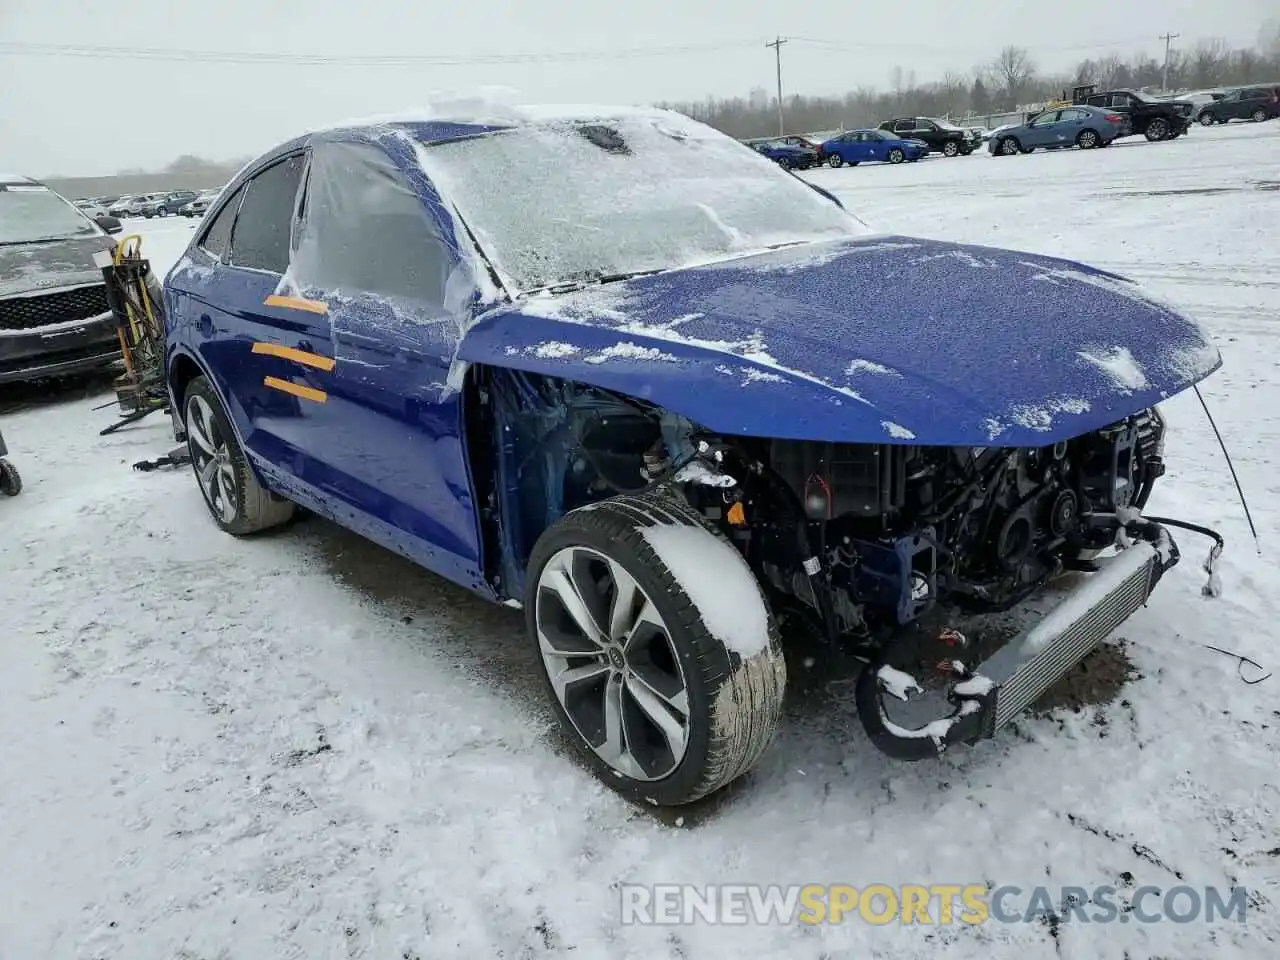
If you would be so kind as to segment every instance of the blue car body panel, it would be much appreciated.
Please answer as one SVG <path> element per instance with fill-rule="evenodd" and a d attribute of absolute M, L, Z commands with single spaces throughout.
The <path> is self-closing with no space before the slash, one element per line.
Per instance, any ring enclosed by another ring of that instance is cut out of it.
<path fill-rule="evenodd" d="M 1038 446 L 1073 437 L 1149 407 L 1208 375 L 1221 360 L 1196 326 L 1118 277 L 1070 262 L 1001 250 L 901 237 L 881 237 L 791 247 L 713 265 L 680 269 L 563 294 L 477 305 L 468 317 L 407 316 L 383 298 L 319 294 L 328 312 L 312 313 L 266 303 L 279 288 L 278 275 L 224 265 L 197 246 L 204 227 L 164 283 L 170 375 L 184 358 L 210 378 L 255 469 L 268 487 L 468 588 L 489 595 L 463 406 L 457 378 L 466 362 L 546 373 L 644 398 L 723 433 L 850 442 Z M 422 123 L 336 131 L 300 138 L 259 159 L 230 184 L 204 222 L 210 225 L 243 182 L 276 161 L 330 138 L 374 143 L 390 156 L 459 262 L 474 256 L 440 197 L 416 162 L 412 142 L 483 133 L 491 127 L 451 123 Z M 331 371 L 256 352 L 254 344 L 276 344 L 334 362 Z M 321 403 L 265 386 L 268 376 L 326 395 Z M 898 302 L 894 289 L 911 290 L 910 300 Z"/>
<path fill-rule="evenodd" d="M 896 149 L 901 150 L 907 160 L 917 160 L 926 157 L 930 151 L 928 145 L 920 141 L 898 138 L 880 139 L 880 131 L 864 130 L 866 131 L 851 131 L 847 134 L 826 141 L 821 145 L 824 156 L 837 155 L 843 162 L 851 164 L 867 162 L 888 162 L 889 154 Z M 850 140 L 844 138 L 852 134 L 874 134 L 870 140 Z"/>
<path fill-rule="evenodd" d="M 490 312 L 469 330 L 458 353 L 461 359 L 567 377 L 650 400 L 715 430 L 745 435 L 852 442 L 976 446 L 1042 446 L 1082 434 L 1147 408 L 1208 375 L 1221 361 L 1198 327 L 1119 277 L 1071 262 L 1016 252 L 903 237 L 887 237 L 792 248 L 715 265 L 672 271 L 558 297 L 533 298 Z M 910 300 L 896 301 L 886 290 L 912 290 Z"/>

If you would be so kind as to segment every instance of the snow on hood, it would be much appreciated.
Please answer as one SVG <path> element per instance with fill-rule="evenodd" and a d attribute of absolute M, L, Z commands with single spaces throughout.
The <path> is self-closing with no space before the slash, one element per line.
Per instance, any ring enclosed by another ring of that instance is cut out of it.
<path fill-rule="evenodd" d="M 0 245 L 0 297 L 36 294 L 56 288 L 103 281 L 102 271 L 93 263 L 93 254 L 114 248 L 114 241 L 106 236 L 85 236 L 50 242 Z"/>
<path fill-rule="evenodd" d="M 651 400 L 716 430 L 750 435 L 843 441 L 988 446 L 1042 446 L 1086 433 L 1156 404 L 1209 375 L 1221 362 L 1217 351 L 1195 324 L 1121 277 L 1061 259 L 906 237 L 808 244 L 698 268 L 685 268 L 556 296 L 534 296 L 486 313 L 469 330 L 458 353 L 461 358 L 573 378 Z"/>

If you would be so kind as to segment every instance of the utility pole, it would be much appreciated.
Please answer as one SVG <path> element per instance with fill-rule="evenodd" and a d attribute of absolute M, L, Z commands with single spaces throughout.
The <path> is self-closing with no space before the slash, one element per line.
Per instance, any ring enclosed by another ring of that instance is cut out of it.
<path fill-rule="evenodd" d="M 1171 45 L 1172 40 L 1180 37 L 1179 34 L 1166 33 L 1158 38 L 1165 41 L 1166 45 L 1162 79 L 1162 89 L 1165 93 L 1169 92 L 1168 80 Z"/>
<path fill-rule="evenodd" d="M 775 41 L 765 43 L 766 48 L 773 48 L 775 52 L 777 76 L 777 101 L 779 136 L 785 135 L 782 93 L 781 47 L 789 41 L 776 35 Z"/>

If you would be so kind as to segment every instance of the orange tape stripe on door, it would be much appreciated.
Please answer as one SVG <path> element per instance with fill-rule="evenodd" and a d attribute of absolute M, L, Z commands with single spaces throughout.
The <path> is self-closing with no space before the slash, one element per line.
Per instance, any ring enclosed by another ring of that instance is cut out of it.
<path fill-rule="evenodd" d="M 305 399 L 320 403 L 325 403 L 328 395 L 323 391 L 274 377 L 266 376 L 263 381 L 265 386 Z"/>
<path fill-rule="evenodd" d="M 277 295 L 272 294 L 266 298 L 263 305 L 303 310 L 319 314 L 327 314 L 327 304 L 321 301 L 317 301 L 296 297 Z"/>
<path fill-rule="evenodd" d="M 252 349 L 253 354 L 268 355 L 279 357 L 328 372 L 332 371 L 336 365 L 336 359 L 273 343 L 263 342 L 254 342 Z"/>

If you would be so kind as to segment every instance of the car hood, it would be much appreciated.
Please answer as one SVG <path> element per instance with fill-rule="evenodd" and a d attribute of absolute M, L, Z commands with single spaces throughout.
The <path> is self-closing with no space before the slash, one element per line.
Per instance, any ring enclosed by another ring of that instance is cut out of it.
<path fill-rule="evenodd" d="M 1064 260 L 1005 250 L 894 236 L 803 245 L 701 267 L 684 268 L 554 296 L 533 296 L 489 310 L 472 324 L 459 347 L 458 359 L 570 378 L 654 402 L 719 432 L 784 438 L 970 446 L 1042 446 L 1086 433 L 1156 404 L 1202 379 L 1221 365 L 1220 355 L 1197 325 L 1121 277 Z"/>
<path fill-rule="evenodd" d="M 102 271 L 93 263 L 93 256 L 96 252 L 114 249 L 114 241 L 107 236 L 88 236 L 40 243 L 0 245 L 0 296 L 28 295 L 62 287 L 103 281 Z"/>

